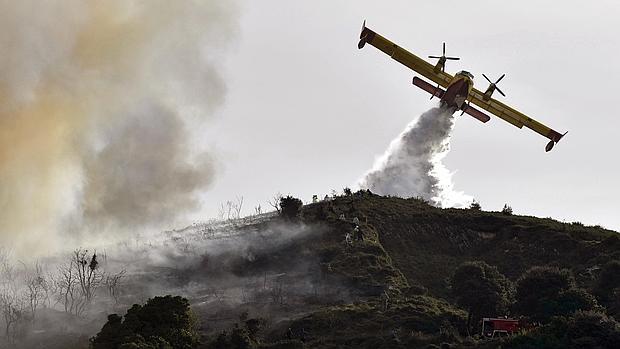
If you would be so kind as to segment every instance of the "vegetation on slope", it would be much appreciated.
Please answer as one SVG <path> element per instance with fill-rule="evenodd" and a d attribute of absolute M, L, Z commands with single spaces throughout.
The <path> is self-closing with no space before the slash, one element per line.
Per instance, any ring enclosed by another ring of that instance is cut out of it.
<path fill-rule="evenodd" d="M 423 347 L 492 348 L 498 347 L 527 348 L 550 342 L 550 348 L 587 346 L 583 342 L 608 348 L 619 333 L 617 323 L 609 316 L 618 316 L 619 285 L 616 277 L 620 258 L 620 239 L 617 233 L 597 227 L 586 227 L 581 224 L 514 215 L 506 209 L 500 212 L 465 209 L 441 209 L 433 207 L 421 200 L 377 196 L 367 192 L 349 193 L 345 195 L 303 206 L 300 211 L 295 198 L 288 198 L 295 210 L 272 222 L 259 223 L 271 224 L 278 220 L 316 227 L 321 233 L 295 239 L 277 249 L 262 253 L 254 251 L 253 258 L 235 261 L 229 266 L 238 277 L 276 271 L 301 259 L 309 261 L 308 272 L 315 284 L 342 285 L 348 294 L 323 294 L 296 304 L 297 312 L 286 320 L 276 322 L 244 317 L 229 330 L 204 337 L 204 346 L 211 348 L 338 348 L 344 347 L 373 348 Z M 541 325 L 519 336 L 503 340 L 485 341 L 467 337 L 468 327 L 475 335 L 481 317 L 509 315 L 540 321 Z M 576 335 L 560 336 L 562 331 L 572 331 Z M 468 300 L 464 291 L 469 288 L 473 289 Z M 293 305 L 280 302 L 283 309 Z M 558 275 L 557 287 L 551 282 Z M 480 277 L 476 279 L 474 270 L 480 271 Z M 588 328 L 579 334 L 576 328 Z M 555 303 L 554 309 L 544 307 Z"/>

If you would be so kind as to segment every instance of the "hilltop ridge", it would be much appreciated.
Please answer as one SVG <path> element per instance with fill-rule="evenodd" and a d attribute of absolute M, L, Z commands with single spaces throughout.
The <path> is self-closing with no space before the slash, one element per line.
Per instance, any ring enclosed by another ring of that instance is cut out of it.
<path fill-rule="evenodd" d="M 338 197 L 331 201 L 310 204 L 304 207 L 303 214 L 305 220 L 335 220 L 342 214 L 349 218 L 358 217 L 369 227 L 377 232 L 380 244 L 394 261 L 394 265 L 412 282 L 428 288 L 431 294 L 442 297 L 446 295 L 444 279 L 448 277 L 460 263 L 470 260 L 481 260 L 495 266 L 509 278 L 515 279 L 530 267 L 540 265 L 555 266 L 572 270 L 581 286 L 589 287 L 601 266 L 612 259 L 620 259 L 620 233 L 603 228 L 586 226 L 579 223 L 564 223 L 548 218 L 540 218 L 469 209 L 441 209 L 415 198 L 405 199 L 364 193 Z"/>

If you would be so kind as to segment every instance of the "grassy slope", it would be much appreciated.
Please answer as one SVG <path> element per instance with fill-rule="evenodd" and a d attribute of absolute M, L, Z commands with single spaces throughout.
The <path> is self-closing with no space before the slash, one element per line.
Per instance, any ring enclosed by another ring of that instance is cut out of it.
<path fill-rule="evenodd" d="M 327 348 L 346 347 L 418 347 L 428 343 L 441 341 L 445 327 L 462 329 L 465 313 L 451 304 L 446 281 L 458 265 L 469 260 L 483 260 L 498 267 L 501 272 L 514 280 L 530 267 L 540 265 L 555 265 L 573 270 L 582 287 L 589 287 L 596 276 L 596 268 L 611 259 L 620 259 L 620 239 L 618 233 L 597 227 L 588 227 L 532 217 L 508 215 L 502 213 L 455 209 L 439 209 L 428 205 L 421 200 L 384 197 L 372 195 L 355 195 L 305 206 L 302 213 L 305 221 L 324 224 L 330 228 L 322 240 L 322 264 L 331 263 L 335 273 L 356 281 L 358 286 L 377 285 L 378 289 L 389 289 L 393 305 L 385 312 L 378 297 L 352 304 L 327 307 L 292 323 L 294 329 L 304 329 L 309 335 L 310 346 Z M 353 217 L 360 218 L 365 241 L 347 249 L 342 242 L 347 231 L 351 231 Z M 391 332 L 394 328 L 400 330 L 400 344 L 393 341 Z M 429 291 L 426 296 L 415 295 L 425 288 Z M 338 219 L 344 213 L 346 221 Z"/>
<path fill-rule="evenodd" d="M 357 216 L 378 233 L 380 243 L 394 262 L 394 266 L 404 274 L 411 285 L 419 284 L 427 288 L 432 296 L 447 297 L 446 280 L 460 263 L 470 260 L 483 260 L 498 267 L 500 271 L 513 280 L 530 267 L 540 265 L 555 265 L 573 270 L 582 286 L 589 287 L 597 269 L 610 259 L 620 259 L 620 234 L 597 227 L 585 227 L 580 224 L 562 223 L 554 220 L 523 216 L 505 215 L 501 213 L 456 209 L 440 209 L 430 206 L 419 200 L 372 196 L 355 196 L 338 198 L 332 202 L 314 204 L 318 206 L 327 206 L 338 215 L 342 213 L 349 217 Z M 305 210 L 312 212 L 318 210 L 310 205 Z"/>

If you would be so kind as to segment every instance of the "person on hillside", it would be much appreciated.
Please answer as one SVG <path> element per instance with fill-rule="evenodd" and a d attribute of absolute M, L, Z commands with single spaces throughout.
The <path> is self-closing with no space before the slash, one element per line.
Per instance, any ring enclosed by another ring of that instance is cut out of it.
<path fill-rule="evenodd" d="M 363 241 L 363 235 L 361 230 L 358 225 L 356 225 L 353 231 L 353 237 L 355 241 Z"/>
<path fill-rule="evenodd" d="M 399 328 L 395 328 L 391 330 L 392 338 L 392 339 L 395 343 L 400 344 L 401 342 L 399 336 L 401 329 Z"/>
<path fill-rule="evenodd" d="M 384 290 L 381 296 L 381 298 L 382 308 L 384 312 L 388 310 L 389 306 L 389 301 L 390 297 L 389 296 L 387 290 Z"/>
<path fill-rule="evenodd" d="M 292 340 L 294 337 L 294 335 L 292 329 L 289 327 L 287 331 L 287 338 L 288 340 Z"/>

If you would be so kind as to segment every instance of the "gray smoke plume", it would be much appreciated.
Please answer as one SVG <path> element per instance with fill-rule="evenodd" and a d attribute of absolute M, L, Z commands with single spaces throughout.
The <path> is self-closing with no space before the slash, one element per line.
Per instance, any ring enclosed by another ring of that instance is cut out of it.
<path fill-rule="evenodd" d="M 187 212 L 197 208 L 198 203 L 190 194 L 207 186 L 212 180 L 213 163 L 207 152 L 191 160 L 186 155 L 191 152 L 185 140 L 187 133 L 181 119 L 174 115 L 174 111 L 168 110 L 161 107 L 151 107 L 146 110 L 136 111 L 136 115 L 128 115 L 126 123 L 106 135 L 107 143 L 103 148 L 85 160 L 85 169 L 89 176 L 84 197 L 84 216 L 89 223 L 105 224 L 111 221 L 117 222 L 122 226 L 137 226 L 147 223 L 164 222 L 173 220 L 179 212 Z"/>
<path fill-rule="evenodd" d="M 218 66 L 228 42 L 234 39 L 237 28 L 236 1 L 197 0 L 169 1 L 110 0 L 102 1 L 65 0 L 24 0 L 20 1 L 0 1 L 0 181 L 0 246 L 7 246 L 19 254 L 52 250 L 66 243 L 67 236 L 87 240 L 102 233 L 132 231 L 140 227 L 175 224 L 174 218 L 198 206 L 196 195 L 213 181 L 215 171 L 213 158 L 195 133 L 224 101 L 226 88 Z"/>
<path fill-rule="evenodd" d="M 358 184 L 360 188 L 369 189 L 376 194 L 404 197 L 420 197 L 438 206 L 445 207 L 462 207 L 472 203 L 472 198 L 460 192 L 454 190 L 450 171 L 443 165 L 442 160 L 450 150 L 450 136 L 454 126 L 454 118 L 450 112 L 442 108 L 434 108 L 422 114 L 417 120 L 412 121 L 400 135 L 392 141 L 386 153 L 376 161 L 372 169 L 361 178 Z"/>

